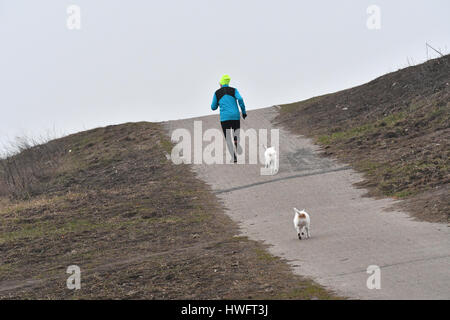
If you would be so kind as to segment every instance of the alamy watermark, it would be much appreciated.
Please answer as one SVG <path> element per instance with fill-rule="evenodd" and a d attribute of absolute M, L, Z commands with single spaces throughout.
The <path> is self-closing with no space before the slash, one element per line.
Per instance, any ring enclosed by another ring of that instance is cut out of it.
<path fill-rule="evenodd" d="M 366 13 L 369 15 L 366 22 L 366 25 L 369 30 L 377 30 L 381 29 L 381 8 L 377 5 L 371 5 L 366 9 Z"/>
<path fill-rule="evenodd" d="M 66 13 L 67 11 L 68 17 L 67 15 L 66 25 L 69 30 L 80 30 L 81 28 L 81 8 L 77 5 L 69 5 L 67 8 Z"/>
<path fill-rule="evenodd" d="M 81 289 L 81 270 L 79 266 L 75 265 L 72 265 L 67 268 L 66 273 L 71 274 L 67 280 L 66 283 L 68 289 L 73 290 L 77 290 Z"/>
<path fill-rule="evenodd" d="M 371 290 L 374 289 L 381 289 L 381 270 L 379 266 L 375 265 L 370 265 L 369 267 L 368 265 L 366 272 L 371 275 L 367 278 L 366 284 L 367 288 Z"/>
<path fill-rule="evenodd" d="M 242 129 L 237 129 L 234 133 L 227 129 L 226 138 L 221 130 L 214 128 L 210 128 L 203 131 L 203 126 L 202 121 L 194 121 L 193 137 L 189 129 L 179 128 L 173 131 L 171 137 L 172 142 L 176 143 L 169 156 L 174 164 L 205 164 L 209 165 L 233 163 L 233 154 L 237 155 L 236 156 L 238 164 L 261 164 L 266 166 L 260 170 L 261 175 L 272 175 L 278 173 L 279 145 L 279 129 L 272 129 L 269 131 L 266 129 L 257 129 L 250 128 L 246 130 Z M 265 151 L 270 145 L 276 152 L 276 160 L 271 168 L 268 167 L 265 155 Z M 270 135 L 270 144 L 269 141 L 269 133 Z"/>

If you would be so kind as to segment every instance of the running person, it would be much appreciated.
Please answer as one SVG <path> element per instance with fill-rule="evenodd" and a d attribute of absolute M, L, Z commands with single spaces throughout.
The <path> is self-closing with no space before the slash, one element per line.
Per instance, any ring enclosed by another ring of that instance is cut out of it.
<path fill-rule="evenodd" d="M 240 153 L 238 147 L 240 123 L 240 114 L 238 106 L 238 102 L 242 113 L 243 120 L 247 117 L 244 101 L 237 89 L 229 87 L 230 79 L 229 75 L 223 75 L 219 82 L 221 87 L 215 92 L 212 103 L 211 108 L 214 112 L 220 105 L 220 120 L 222 129 L 227 142 L 228 148 L 231 154 L 233 155 L 234 163 L 237 163 L 237 158 L 231 142 L 231 135 L 227 135 L 227 132 L 231 134 L 231 130 L 233 130 L 234 141 L 234 145 L 239 154 Z"/>

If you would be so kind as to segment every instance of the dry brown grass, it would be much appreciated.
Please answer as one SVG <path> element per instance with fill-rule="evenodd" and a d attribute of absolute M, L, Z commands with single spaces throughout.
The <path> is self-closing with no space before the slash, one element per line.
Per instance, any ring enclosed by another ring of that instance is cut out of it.
<path fill-rule="evenodd" d="M 174 165 L 164 155 L 173 147 L 158 123 L 135 123 L 96 129 L 65 137 L 54 142 L 73 152 L 65 152 L 45 178 L 35 180 L 33 190 L 28 199 L 14 198 L 0 200 L 0 248 L 2 263 L 0 269 L 0 298 L 61 299 L 244 299 L 252 298 L 332 299 L 336 296 L 309 280 L 294 275 L 285 262 L 269 254 L 261 244 L 238 236 L 238 228 L 224 213 L 222 207 L 207 185 L 198 179 L 188 165 Z M 66 267 L 73 264 L 79 265 L 82 272 L 82 290 L 71 291 L 66 288 Z M 6 290 L 11 284 L 16 285 L 16 289 Z"/>
<path fill-rule="evenodd" d="M 48 141 L 35 141 L 28 138 L 24 137 L 16 140 L 14 147 L 15 152 L 0 160 L 0 195 L 5 195 L 17 199 L 27 199 L 40 192 L 45 188 L 45 181 L 54 174 L 56 167 L 60 164 L 62 156 L 64 153 L 64 148 L 60 140 Z"/>

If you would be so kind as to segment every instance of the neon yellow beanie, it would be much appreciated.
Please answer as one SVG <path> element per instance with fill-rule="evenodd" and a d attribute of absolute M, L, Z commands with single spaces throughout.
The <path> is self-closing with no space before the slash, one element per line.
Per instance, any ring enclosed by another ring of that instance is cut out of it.
<path fill-rule="evenodd" d="M 229 75 L 223 75 L 221 78 L 219 83 L 222 85 L 228 85 L 230 83 L 230 79 L 231 80 Z"/>

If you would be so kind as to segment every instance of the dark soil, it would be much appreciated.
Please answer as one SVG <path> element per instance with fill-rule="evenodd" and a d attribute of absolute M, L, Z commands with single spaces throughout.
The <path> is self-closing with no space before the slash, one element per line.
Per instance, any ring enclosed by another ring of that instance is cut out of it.
<path fill-rule="evenodd" d="M 165 157 L 172 147 L 160 125 L 152 123 L 134 123 L 91 130 L 53 141 L 57 145 L 53 161 L 24 188 L 19 188 L 8 197 L 0 197 L 0 298 L 25 299 L 300 299 L 328 299 L 337 297 L 309 280 L 293 275 L 287 263 L 269 254 L 261 244 L 239 236 L 237 226 L 223 213 L 223 209 L 207 185 L 198 179 L 187 165 L 174 165 Z M 66 270 L 71 264 L 81 267 L 81 290 L 69 290 L 66 286 Z M 33 157 L 34 148 L 15 157 Z M 24 165 L 27 161 L 22 159 L 16 163 Z"/>
<path fill-rule="evenodd" d="M 418 219 L 436 222 L 448 222 L 450 215 L 450 198 L 449 194 L 450 166 L 450 55 L 415 66 L 409 67 L 380 77 L 364 85 L 303 101 L 282 106 L 281 111 L 275 122 L 299 134 L 314 138 L 315 142 L 323 146 L 324 155 L 334 157 L 350 164 L 365 174 L 365 181 L 358 185 L 369 189 L 369 196 L 389 196 L 398 199 L 406 199 L 399 205 Z"/>

